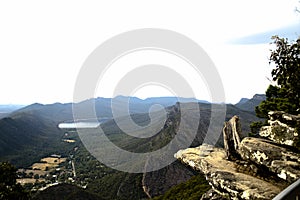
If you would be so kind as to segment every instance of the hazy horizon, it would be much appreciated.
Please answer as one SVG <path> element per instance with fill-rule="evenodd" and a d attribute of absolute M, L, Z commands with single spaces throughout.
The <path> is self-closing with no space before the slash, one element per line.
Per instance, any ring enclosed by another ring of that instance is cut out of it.
<path fill-rule="evenodd" d="M 136 96 L 132 96 L 118 95 L 112 98 L 123 97 L 137 98 L 144 101 L 145 100 L 153 98 L 177 98 L 190 99 L 194 99 L 200 101 L 211 103 L 213 103 L 205 99 L 199 99 L 192 97 L 186 97 L 168 96 L 154 96 L 143 98 L 141 98 Z M 69 102 L 65 102 L 55 101 L 53 102 L 48 103 L 40 102 L 22 103 L 0 103 L 0 106 L 15 106 L 13 105 L 20 106 L 26 106 L 34 104 L 41 104 L 45 105 L 59 103 L 66 104 L 71 103 L 75 103 L 71 101 Z M 218 102 L 221 103 L 232 104 L 236 104 L 241 100 L 244 98 L 249 99 L 251 99 L 254 95 L 258 95 L 256 94 L 255 94 L 250 97 L 242 97 L 236 102 Z M 94 97 L 94 99 L 101 98 L 107 99 L 111 99 L 111 97 L 102 97 L 98 96 L 100 97 Z M 85 99 L 87 100 L 82 100 L 85 101 L 90 99 Z M 81 103 L 79 102 L 78 102 L 76 103 Z"/>
<path fill-rule="evenodd" d="M 73 102 L 74 89 L 78 75 L 87 57 L 101 44 L 114 36 L 128 31 L 145 28 L 154 28 L 171 30 L 186 36 L 200 45 L 212 60 L 220 76 L 224 89 L 226 103 L 236 103 L 242 98 L 250 98 L 255 94 L 264 94 L 270 81 L 272 66 L 269 65 L 270 44 L 272 35 L 277 34 L 281 37 L 287 37 L 292 40 L 299 36 L 300 14 L 295 11 L 295 7 L 300 5 L 297 0 L 263 1 L 240 1 L 230 0 L 222 2 L 211 1 L 207 2 L 197 1 L 182 2 L 166 1 L 152 1 L 151 4 L 135 0 L 131 2 L 83 2 L 66 1 L 57 3 L 49 3 L 37 1 L 16 2 L 4 1 L 0 3 L 0 21 L 2 29 L 0 36 L 0 67 L 0 89 L 1 93 L 0 104 L 23 104 L 27 105 L 36 102 L 46 104 L 57 102 Z M 101 93 L 96 89 L 94 96 L 112 97 L 114 90 L 114 85 L 134 67 L 144 64 L 167 64 L 170 68 L 178 73 L 196 89 L 195 98 L 202 100 L 212 101 L 209 89 L 204 76 L 194 78 L 193 73 L 188 71 L 173 57 L 165 58 L 163 53 L 150 55 L 146 53 L 133 56 L 131 61 L 124 60 L 115 66 L 116 70 L 107 70 L 105 82 L 101 85 L 97 85 L 97 89 L 102 89 Z M 169 88 L 159 85 L 143 86 L 125 95 L 132 95 L 142 98 L 154 96 L 168 96 L 173 94 Z M 181 75 L 186 71 L 186 76 Z"/>

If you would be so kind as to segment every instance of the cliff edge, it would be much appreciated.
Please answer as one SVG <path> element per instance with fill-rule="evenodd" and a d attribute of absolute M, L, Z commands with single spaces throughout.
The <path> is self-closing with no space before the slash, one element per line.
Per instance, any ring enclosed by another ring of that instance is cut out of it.
<path fill-rule="evenodd" d="M 270 126 L 261 128 L 261 133 L 267 129 L 271 133 L 275 124 L 271 122 L 277 120 L 276 126 L 276 130 L 283 130 L 279 126 L 285 127 L 285 130 L 294 130 L 287 134 L 287 139 L 280 131 L 280 140 L 270 139 L 275 138 L 269 134 L 263 133 L 267 138 L 258 138 L 248 137 L 244 138 L 239 141 L 240 131 L 240 124 L 237 115 L 225 123 L 223 131 L 225 148 L 217 148 L 213 146 L 205 144 L 195 148 L 190 148 L 178 151 L 174 156 L 179 160 L 196 170 L 202 172 L 212 187 L 213 188 L 200 198 L 204 199 L 272 199 L 289 185 L 300 178 L 300 155 L 298 150 L 293 146 L 291 142 L 285 142 L 285 140 L 296 141 L 298 136 L 296 130 L 290 125 L 299 123 L 299 116 L 294 116 L 279 112 L 270 112 Z"/>

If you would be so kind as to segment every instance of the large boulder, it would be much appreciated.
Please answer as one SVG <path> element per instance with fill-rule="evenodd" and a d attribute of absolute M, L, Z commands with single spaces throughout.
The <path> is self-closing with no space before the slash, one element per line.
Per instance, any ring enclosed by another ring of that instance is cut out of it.
<path fill-rule="evenodd" d="M 265 139 L 248 137 L 243 139 L 239 147 L 239 153 L 242 159 L 251 161 L 257 164 L 265 167 L 272 172 L 277 174 L 277 176 L 285 180 L 290 183 L 295 181 L 300 178 L 300 154 L 296 153 L 290 149 L 279 145 L 274 142 Z"/>
<path fill-rule="evenodd" d="M 251 166 L 246 164 L 246 162 L 242 164 L 243 166 L 236 162 L 227 160 L 227 156 L 224 149 L 218 148 L 208 145 L 204 144 L 200 146 L 195 148 L 190 148 L 180 151 L 175 154 L 175 157 L 180 160 L 184 163 L 199 171 L 201 171 L 217 193 L 230 198 L 231 199 L 271 199 L 283 189 L 283 186 L 277 185 L 272 184 L 266 181 L 261 178 L 253 176 L 243 170 L 241 172 L 241 168 L 250 170 Z"/>
<path fill-rule="evenodd" d="M 300 124 L 300 115 L 293 115 L 280 111 L 270 111 L 268 114 L 269 118 L 268 122 L 270 126 L 263 126 L 260 131 L 259 134 L 261 136 L 269 139 L 277 143 L 291 146 L 295 146 L 297 144 L 294 142 L 298 140 L 298 133 L 295 127 Z"/>

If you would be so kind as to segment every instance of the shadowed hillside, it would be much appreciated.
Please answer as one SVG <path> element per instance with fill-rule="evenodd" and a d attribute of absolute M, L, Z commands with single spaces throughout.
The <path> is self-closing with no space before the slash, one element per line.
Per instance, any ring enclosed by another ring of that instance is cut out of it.
<path fill-rule="evenodd" d="M 49 105 L 34 104 L 19 110 L 13 113 L 8 117 L 0 120 L 0 148 L 1 160 L 8 160 L 18 166 L 26 167 L 39 160 L 43 157 L 54 153 L 69 156 L 71 151 L 75 160 L 75 166 L 78 171 L 76 182 L 87 184 L 88 192 L 97 192 L 102 198 L 113 199 L 139 199 L 147 197 L 145 190 L 152 197 L 162 194 L 170 188 L 191 178 L 194 174 L 177 161 L 161 170 L 142 174 L 133 174 L 117 171 L 109 168 L 97 161 L 83 146 L 76 132 L 72 133 L 76 142 L 67 144 L 61 140 L 66 132 L 57 128 L 58 123 L 68 121 L 72 121 L 72 104 L 61 104 L 57 103 Z M 153 136 L 145 138 L 138 138 L 125 134 L 116 124 L 115 118 L 102 123 L 101 126 L 107 136 L 113 143 L 121 148 L 131 152 L 150 152 L 161 148 L 168 144 L 176 135 L 176 132 L 180 124 L 181 113 L 177 104 L 166 108 L 167 116 L 167 120 L 162 129 L 157 130 L 150 127 L 139 131 L 135 134 L 147 134 L 149 132 L 158 131 Z M 196 146 L 201 144 L 205 137 L 210 122 L 211 112 L 211 104 L 201 103 L 189 103 L 200 107 L 200 121 L 195 120 L 199 114 L 196 110 L 189 110 L 187 118 L 185 118 L 187 126 L 182 131 L 188 133 L 193 131 L 191 127 L 199 123 L 196 136 L 192 142 L 191 146 Z M 227 105 L 226 120 L 235 114 L 239 115 L 243 125 L 244 135 L 248 132 L 249 123 L 257 120 L 253 112 L 245 111 L 233 105 Z M 141 113 L 142 110 L 149 109 L 153 104 L 157 103 L 157 99 L 152 104 L 148 103 L 144 104 L 140 103 L 131 104 L 137 113 L 131 113 L 131 117 L 134 122 L 140 125 L 146 125 L 150 123 L 150 118 L 148 113 Z M 109 117 L 111 112 L 108 102 L 104 103 L 105 99 L 96 99 L 88 101 L 96 101 L 96 108 L 101 105 L 105 112 L 102 116 Z M 125 120 L 130 116 L 124 116 L 117 119 L 120 121 Z M 159 122 L 161 116 L 157 115 L 153 120 Z M 86 102 L 79 103 L 83 111 Z M 74 152 L 74 147 L 79 147 L 78 151 Z M 212 112 L 219 113 L 218 108 Z M 144 163 L 136 162 L 137 166 Z M 173 152 L 170 152 L 170 156 L 173 156 Z M 142 102 L 142 101 L 135 99 L 135 101 Z M 218 130 L 220 134 L 222 130 Z"/>

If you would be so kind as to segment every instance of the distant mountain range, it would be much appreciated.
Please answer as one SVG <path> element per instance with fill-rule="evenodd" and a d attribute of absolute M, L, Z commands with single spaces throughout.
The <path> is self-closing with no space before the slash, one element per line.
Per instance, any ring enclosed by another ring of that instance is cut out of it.
<path fill-rule="evenodd" d="M 122 110 L 123 105 L 129 103 L 129 113 L 134 121 L 139 124 L 145 124 L 149 123 L 149 108 L 155 104 L 159 104 L 166 108 L 168 115 L 167 123 L 159 132 L 152 137 L 146 138 L 134 138 L 123 133 L 116 124 L 114 118 L 100 125 L 110 139 L 121 148 L 125 149 L 132 152 L 146 152 L 158 149 L 166 145 L 175 135 L 175 131 L 178 127 L 180 116 L 176 102 L 180 101 L 185 104 L 198 104 L 200 109 L 201 116 L 197 134 L 191 146 L 197 146 L 203 142 L 210 121 L 211 111 L 211 104 L 206 101 L 201 101 L 194 99 L 170 97 L 156 97 L 143 100 L 133 97 L 119 96 L 113 99 L 107 98 L 100 98 L 90 99 L 73 105 L 70 103 L 64 104 L 58 103 L 45 105 L 36 103 L 16 110 L 0 120 L 0 161 L 8 160 L 18 167 L 26 167 L 46 156 L 53 154 L 58 154 L 68 156 L 70 151 L 79 143 L 67 145 L 61 141 L 65 131 L 58 128 L 58 123 L 64 122 L 73 121 L 72 105 L 82 111 L 84 118 L 89 118 L 89 115 L 84 116 L 84 112 L 90 105 L 95 105 L 96 114 L 98 118 L 113 118 L 111 105 L 112 101 L 117 110 Z M 173 180 L 172 174 L 181 174 L 181 182 L 191 176 L 190 172 L 179 163 L 177 162 L 167 167 L 158 171 L 145 174 L 143 180 L 143 187 L 148 188 L 152 195 L 157 195 L 161 194 L 175 184 L 177 184 L 177 180 Z M 237 105 L 226 104 L 226 120 L 230 119 L 234 114 L 240 116 L 244 135 L 249 132 L 249 124 L 253 121 L 258 120 L 254 112 L 254 108 L 263 97 L 256 95 L 251 99 L 243 99 Z M 127 188 L 127 182 L 119 178 L 120 173 L 115 174 L 111 174 L 103 179 L 97 180 L 94 185 L 95 190 L 104 191 L 109 191 L 105 184 L 99 184 L 97 181 L 114 180 L 114 184 Z M 187 124 L 193 124 L 198 123 L 193 116 L 200 114 L 195 110 L 191 110 L 189 120 Z M 141 185 L 142 179 L 142 175 L 136 175 L 126 174 L 127 180 L 137 179 Z M 123 190 L 130 199 L 135 198 L 130 195 L 130 191 Z M 119 120 L 128 118 L 130 116 L 123 115 Z M 153 177 L 160 177 L 160 181 L 154 181 Z M 190 132 L 188 125 L 183 131 Z"/>
<path fill-rule="evenodd" d="M 60 122 L 73 121 L 72 104 L 70 103 L 63 104 L 59 103 L 45 105 L 36 103 L 16 110 L 15 109 L 19 106 L 12 106 L 4 109 L 14 111 L 4 118 L 0 120 L 0 161 L 11 157 L 8 155 L 13 155 L 13 163 L 20 165 L 30 164 L 34 160 L 38 160 L 44 153 L 56 149 L 60 149 L 56 146 L 60 146 L 59 141 L 63 131 L 62 131 L 57 127 Z M 94 105 L 98 119 L 106 117 L 110 118 L 113 116 L 111 106 L 112 101 L 118 110 L 120 108 L 129 101 L 129 106 L 130 114 L 144 113 L 148 113 L 150 107 L 156 104 L 159 104 L 165 107 L 173 106 L 177 101 L 184 102 L 190 102 L 199 103 L 206 108 L 210 104 L 206 101 L 202 101 L 191 98 L 161 97 L 148 98 L 144 100 L 134 97 L 117 96 L 115 99 L 107 98 L 100 98 L 90 99 L 73 105 L 82 110 L 83 117 L 88 118 L 93 116 L 84 116 L 87 106 Z M 252 110 L 248 108 L 255 106 L 262 99 L 261 95 L 255 95 L 253 99 L 247 100 L 243 100 L 235 106 L 228 105 L 226 110 L 231 110 L 235 112 L 228 112 L 232 115 L 241 113 L 245 113 L 241 110 L 250 111 Z M 33 160 L 29 159 L 30 156 L 25 158 L 18 156 L 20 151 L 36 151 L 41 153 L 30 153 Z M 255 118 L 252 113 L 246 114 L 250 116 L 242 118 L 251 120 Z"/>
<path fill-rule="evenodd" d="M 113 100 L 116 105 L 129 102 L 130 113 L 143 113 L 147 112 L 150 107 L 155 104 L 159 104 L 166 107 L 173 105 L 177 102 L 185 103 L 186 102 L 190 102 L 207 103 L 207 104 L 211 103 L 205 100 L 200 100 L 193 98 L 171 97 L 153 97 L 145 99 L 144 100 L 136 97 L 118 96 L 114 98 L 106 98 L 100 97 L 91 99 L 78 103 L 79 107 L 83 107 L 89 103 L 95 104 L 95 108 L 98 117 L 112 117 L 111 106 Z M 49 112 L 53 107 L 57 107 L 62 106 L 59 115 L 60 119 L 68 120 L 72 119 L 72 115 L 69 111 L 72 106 L 72 103 L 64 103 L 66 104 L 57 103 L 45 105 L 43 104 L 36 103 L 28 106 L 22 105 L 9 104 L 5 105 L 0 105 L 0 119 L 8 115 L 13 112 L 21 109 L 25 112 L 34 112 L 34 110 L 39 110 L 41 109 L 48 113 L 50 118 L 53 118 L 50 113 L 54 114 L 53 111 Z M 256 94 L 250 99 L 246 98 L 242 98 L 235 106 L 243 110 L 254 111 L 254 109 L 260 102 L 266 98 L 264 94 Z M 53 115 L 57 116 L 56 114 Z"/>
<path fill-rule="evenodd" d="M 256 94 L 250 99 L 246 98 L 242 98 L 236 105 L 235 103 L 235 106 L 243 110 L 250 111 L 255 111 L 255 107 L 259 105 L 261 101 L 266 100 L 266 95 L 264 94 Z"/>
<path fill-rule="evenodd" d="M 72 103 L 65 103 L 67 104 L 57 103 L 44 105 L 42 104 L 36 103 L 28 106 L 8 105 L 1 105 L 0 108 L 5 114 L 2 119 L 0 117 L 0 160 L 9 160 L 18 166 L 23 166 L 30 165 L 33 161 L 37 160 L 44 155 L 49 153 L 49 151 L 59 151 L 61 146 L 60 139 L 62 137 L 63 131 L 58 128 L 58 123 L 69 121 L 73 121 Z M 93 117 L 85 113 L 86 109 L 91 105 L 95 105 L 96 114 L 98 118 L 110 118 L 113 116 L 111 106 L 112 102 L 117 110 L 129 102 L 129 114 L 142 113 L 147 113 L 152 105 L 159 104 L 165 107 L 174 105 L 178 100 L 184 102 L 201 102 L 195 99 L 178 98 L 174 97 L 151 98 L 143 100 L 133 97 L 118 96 L 114 99 L 108 98 L 99 98 L 91 99 L 75 104 L 76 108 L 82 111 L 82 117 L 86 119 Z M 29 155 L 25 157 L 23 155 L 27 152 Z"/>
<path fill-rule="evenodd" d="M 10 113 L 23 107 L 25 107 L 25 105 L 19 105 L 11 104 L 8 104 L 4 105 L 0 105 L 0 119 L 6 116 Z"/>

